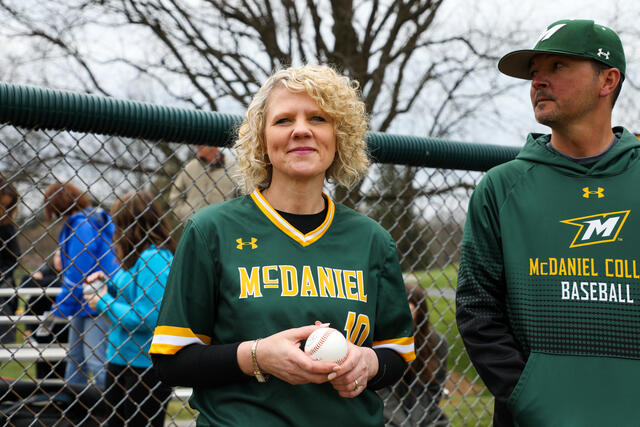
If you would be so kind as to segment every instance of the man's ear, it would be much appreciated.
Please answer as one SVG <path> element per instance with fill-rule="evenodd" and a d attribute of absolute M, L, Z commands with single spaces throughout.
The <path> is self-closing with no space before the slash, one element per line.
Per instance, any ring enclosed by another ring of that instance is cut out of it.
<path fill-rule="evenodd" d="M 605 97 L 615 92 L 621 79 L 621 75 L 620 71 L 616 68 L 609 68 L 601 71 L 600 78 L 601 83 L 600 96 Z"/>

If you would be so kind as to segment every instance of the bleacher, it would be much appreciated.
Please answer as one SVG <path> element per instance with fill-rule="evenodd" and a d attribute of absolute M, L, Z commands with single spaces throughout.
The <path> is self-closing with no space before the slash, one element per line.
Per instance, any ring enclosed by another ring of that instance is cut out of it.
<path fill-rule="evenodd" d="M 65 359 L 67 356 L 66 344 L 40 344 L 33 340 L 27 339 L 23 343 L 17 344 L 10 344 L 0 347 L 0 362 L 5 362 L 16 361 L 24 363 L 30 363 L 42 361 L 56 362 Z M 43 289 L 29 287 L 30 288 L 7 289 L 9 288 L 0 289 L 0 298 L 5 298 L 15 296 L 21 298 L 37 297 L 43 295 L 54 297 L 60 293 L 61 289 L 56 287 Z M 54 323 L 66 323 L 66 319 L 55 317 L 46 318 L 42 316 L 17 314 L 13 315 L 0 315 L 0 325 L 14 325 L 20 323 L 25 324 L 41 324 L 44 320 Z M 192 388 L 182 387 L 174 387 L 172 398 L 181 401 L 187 401 L 190 397 L 192 392 Z M 61 382 L 61 380 L 51 379 L 47 379 L 46 382 Z"/>

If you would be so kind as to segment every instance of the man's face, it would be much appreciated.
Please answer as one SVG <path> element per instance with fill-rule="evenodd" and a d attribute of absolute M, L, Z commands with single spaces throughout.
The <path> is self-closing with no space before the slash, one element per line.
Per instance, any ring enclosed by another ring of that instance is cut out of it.
<path fill-rule="evenodd" d="M 216 161 L 219 155 L 219 149 L 214 146 L 207 146 L 197 145 L 196 147 L 198 151 L 198 156 L 204 160 L 209 163 Z"/>
<path fill-rule="evenodd" d="M 2 194 L 1 196 L 0 194 L 0 206 L 1 206 L 6 209 L 9 208 L 13 200 L 11 196 L 6 194 Z"/>
<path fill-rule="evenodd" d="M 589 59 L 563 55 L 539 54 L 532 59 L 529 71 L 532 79 L 530 94 L 535 116 L 537 121 L 552 128 L 559 126 L 567 126 L 578 120 L 587 118 L 589 113 L 595 108 L 600 96 L 599 76 Z"/>

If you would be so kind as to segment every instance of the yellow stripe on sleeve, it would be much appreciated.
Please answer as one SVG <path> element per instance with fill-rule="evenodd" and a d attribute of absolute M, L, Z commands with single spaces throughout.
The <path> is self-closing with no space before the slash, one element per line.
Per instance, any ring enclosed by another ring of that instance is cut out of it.
<path fill-rule="evenodd" d="M 168 326 L 159 326 L 155 328 L 153 338 L 149 352 L 151 354 L 159 354 L 172 355 L 184 347 L 191 344 L 196 344 L 209 345 L 211 342 L 211 338 L 205 335 L 195 334 L 191 329 L 187 328 Z"/>
<path fill-rule="evenodd" d="M 416 358 L 415 353 L 414 336 L 409 336 L 411 337 L 406 337 L 394 339 L 377 341 L 373 341 L 373 348 L 388 348 L 393 350 L 400 354 L 406 362 L 410 362 Z"/>

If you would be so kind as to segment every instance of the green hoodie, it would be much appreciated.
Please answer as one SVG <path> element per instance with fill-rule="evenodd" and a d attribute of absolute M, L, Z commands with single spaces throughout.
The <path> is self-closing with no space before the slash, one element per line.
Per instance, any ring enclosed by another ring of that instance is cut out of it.
<path fill-rule="evenodd" d="M 632 183 L 640 181 L 640 142 L 624 128 L 614 128 L 618 141 L 606 155 L 594 164 L 587 166 L 578 164 L 547 147 L 550 136 L 532 134 L 516 159 L 490 170 L 475 190 L 470 201 L 464 236 L 456 301 L 459 330 L 475 367 L 496 399 L 495 425 L 542 426 L 615 426 L 640 425 L 640 400 L 637 396 L 637 386 L 640 382 L 640 255 L 640 194 Z"/>

